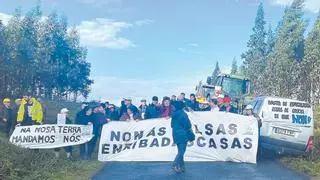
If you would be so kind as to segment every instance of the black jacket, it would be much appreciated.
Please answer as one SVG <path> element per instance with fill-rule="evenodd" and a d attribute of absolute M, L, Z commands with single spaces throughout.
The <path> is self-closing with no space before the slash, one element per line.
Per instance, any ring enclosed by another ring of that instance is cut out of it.
<path fill-rule="evenodd" d="M 146 120 L 147 119 L 160 118 L 161 116 L 161 107 L 153 104 L 150 104 L 147 108 L 144 116 Z"/>

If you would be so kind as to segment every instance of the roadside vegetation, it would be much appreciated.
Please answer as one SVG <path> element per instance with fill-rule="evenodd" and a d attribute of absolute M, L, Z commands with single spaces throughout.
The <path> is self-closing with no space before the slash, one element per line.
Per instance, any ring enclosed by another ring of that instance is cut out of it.
<path fill-rule="evenodd" d="M 60 158 L 56 158 L 52 150 L 41 150 L 37 152 L 33 150 L 23 149 L 10 144 L 7 137 L 0 133 L 0 179 L 7 180 L 25 179 L 30 180 L 46 179 L 53 180 L 57 179 L 64 180 L 85 180 L 90 179 L 90 177 L 102 167 L 103 163 L 96 161 L 80 161 L 79 156 L 78 147 L 75 147 L 73 154 L 74 160 L 72 161 L 67 160 L 65 153 L 62 149 L 60 152 Z M 70 109 L 72 119 L 74 119 L 76 113 L 79 109 L 80 105 L 72 102 L 56 101 L 45 101 L 44 105 L 47 109 L 47 116 L 46 123 L 54 123 L 57 112 L 64 107 Z"/>
<path fill-rule="evenodd" d="M 320 178 L 320 106 L 318 106 L 314 111 L 314 138 L 315 148 L 313 152 L 306 156 L 296 157 L 283 157 L 280 161 L 290 168 L 294 169 L 300 172 L 307 174 L 311 176 Z"/>

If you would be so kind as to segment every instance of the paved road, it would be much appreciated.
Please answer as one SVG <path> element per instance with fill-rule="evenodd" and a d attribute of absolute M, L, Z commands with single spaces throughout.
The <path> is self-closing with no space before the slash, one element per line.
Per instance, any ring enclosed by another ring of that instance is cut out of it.
<path fill-rule="evenodd" d="M 186 172 L 182 174 L 177 174 L 172 171 L 170 167 L 171 163 L 157 162 L 108 162 L 102 170 L 97 175 L 93 177 L 93 180 L 126 180 L 124 179 L 133 180 L 203 180 L 216 180 L 220 179 L 237 180 L 267 180 L 271 179 L 278 180 L 302 180 L 309 179 L 307 176 L 294 172 L 284 167 L 275 159 L 271 160 L 261 160 L 257 165 L 251 164 L 245 164 L 222 162 L 186 162 Z"/>

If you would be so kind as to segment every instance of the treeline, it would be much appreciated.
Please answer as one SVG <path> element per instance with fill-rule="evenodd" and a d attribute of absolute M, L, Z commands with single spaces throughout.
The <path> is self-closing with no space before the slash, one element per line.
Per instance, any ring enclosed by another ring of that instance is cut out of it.
<path fill-rule="evenodd" d="M 247 43 L 247 50 L 241 56 L 243 62 L 238 69 L 234 59 L 231 72 L 243 75 L 251 79 L 253 87 L 253 93 L 255 96 L 264 95 L 292 98 L 310 102 L 314 104 L 319 104 L 320 96 L 320 13 L 318 16 L 311 31 L 305 36 L 308 21 L 303 18 L 304 14 L 303 8 L 305 0 L 294 0 L 290 6 L 286 7 L 283 15 L 276 28 L 272 29 L 270 24 L 266 30 L 266 23 L 264 17 L 264 8 L 262 3 L 259 5 L 253 28 L 253 32 Z M 212 76 L 215 76 L 220 70 L 216 68 Z"/>
<path fill-rule="evenodd" d="M 89 79 L 90 71 L 90 64 L 86 61 L 87 49 L 80 45 L 79 34 L 75 28 L 69 28 L 66 16 L 59 16 L 56 12 L 52 12 L 48 17 L 43 18 L 41 9 L 38 4 L 37 6 L 28 11 L 24 16 L 20 9 L 16 9 L 14 15 L 6 25 L 0 20 L 0 97 L 19 97 L 26 93 L 35 96 L 45 97 L 50 99 L 55 98 L 75 99 L 80 95 L 87 97 L 90 91 L 90 85 L 94 82 Z"/>

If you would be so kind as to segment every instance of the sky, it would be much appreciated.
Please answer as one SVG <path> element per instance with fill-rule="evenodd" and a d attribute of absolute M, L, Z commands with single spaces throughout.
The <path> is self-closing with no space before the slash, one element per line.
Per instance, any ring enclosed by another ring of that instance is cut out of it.
<path fill-rule="evenodd" d="M 293 0 L 166 0 L 160 1 L 139 0 L 42 0 L 41 4 L 45 17 L 54 10 L 68 17 L 69 25 L 77 28 L 80 34 L 81 44 L 89 49 L 87 59 L 91 64 L 91 78 L 95 81 L 91 88 L 89 99 L 108 101 L 118 104 L 122 97 L 132 97 L 136 103 L 143 98 L 150 100 L 154 94 L 161 98 L 182 92 L 188 94 L 194 92 L 196 86 L 200 80 L 205 81 L 207 76 L 211 74 L 217 61 L 224 73 L 230 72 L 232 61 L 234 57 L 241 63 L 240 54 L 246 50 L 246 44 L 252 31 L 257 9 L 260 2 L 264 2 L 265 18 L 267 23 L 266 28 L 270 26 L 274 28 L 283 15 L 284 9 Z M 0 13 L 0 19 L 6 22 L 13 13 L 15 8 L 20 7 L 24 13 L 35 5 L 38 0 L 1 0 Z M 320 6 L 320 0 L 306 0 L 305 7 L 305 19 L 310 21 L 308 29 L 311 29 Z"/>

